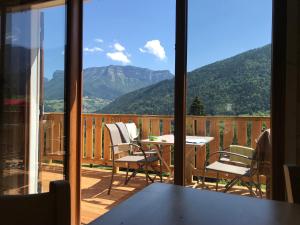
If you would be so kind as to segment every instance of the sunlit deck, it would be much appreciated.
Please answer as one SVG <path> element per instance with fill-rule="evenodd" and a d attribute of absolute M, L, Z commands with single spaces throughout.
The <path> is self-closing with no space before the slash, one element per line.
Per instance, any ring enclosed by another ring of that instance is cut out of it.
<path fill-rule="evenodd" d="M 121 171 L 115 176 L 113 189 L 110 195 L 107 195 L 107 190 L 109 183 L 110 179 L 111 171 L 106 169 L 90 168 L 83 168 L 81 177 L 82 191 L 81 213 L 82 223 L 86 224 L 90 222 L 108 211 L 146 186 L 146 183 L 143 175 L 141 174 L 131 180 L 128 185 L 124 185 L 125 173 Z M 41 175 L 44 190 L 48 189 L 48 180 L 61 179 L 61 168 L 55 168 L 51 166 L 45 168 Z M 239 186 L 235 186 L 229 193 L 241 195 L 249 196 L 249 192 L 246 188 Z M 205 183 L 214 191 L 215 185 L 211 183 Z M 218 190 L 221 191 L 223 190 L 223 186 L 221 183 Z"/>
<path fill-rule="evenodd" d="M 140 131 L 140 138 L 144 139 L 151 135 L 173 134 L 174 116 L 162 115 L 121 115 L 99 114 L 82 114 L 82 163 L 86 165 L 101 166 L 102 169 L 83 167 L 81 179 L 82 191 L 81 217 L 83 223 L 88 223 L 108 211 L 113 207 L 129 197 L 146 186 L 144 176 L 140 175 L 131 180 L 128 185 L 124 185 L 125 173 L 120 172 L 115 176 L 113 188 L 111 195 L 107 195 L 107 190 L 110 180 L 111 170 L 102 168 L 111 166 L 111 159 L 110 138 L 107 129 L 105 129 L 104 124 L 118 122 L 134 122 L 138 127 Z M 192 149 L 187 150 L 186 159 L 190 159 L 189 163 L 191 167 L 186 175 L 187 181 L 191 181 L 192 176 L 202 175 L 198 173 L 203 170 L 204 162 L 208 152 L 211 154 L 221 147 L 226 147 L 233 143 L 255 147 L 255 140 L 259 135 L 263 127 L 270 128 L 270 117 L 253 117 L 207 116 L 203 117 L 199 116 L 187 116 L 187 134 L 191 135 L 210 136 L 215 138 L 210 144 L 197 149 L 195 156 L 188 154 Z M 62 161 L 64 152 L 63 114 L 57 113 L 50 113 L 45 115 L 44 132 L 42 144 L 42 162 L 49 163 L 57 161 Z M 58 173 L 51 167 L 43 170 L 41 180 L 47 180 L 62 179 L 62 170 Z M 163 152 L 163 158 L 168 166 L 172 168 L 173 156 L 171 146 L 165 146 Z M 248 189 L 237 186 L 229 192 L 241 195 L 249 195 Z M 43 191 L 47 189 L 48 182 L 43 182 Z M 214 184 L 208 184 L 212 190 L 216 190 Z M 215 179 L 215 173 L 206 176 Z M 226 178 L 227 174 L 220 174 L 220 178 Z M 219 191 L 222 191 L 222 184 L 219 184 Z M 166 167 L 163 165 L 163 172 L 167 172 Z"/>

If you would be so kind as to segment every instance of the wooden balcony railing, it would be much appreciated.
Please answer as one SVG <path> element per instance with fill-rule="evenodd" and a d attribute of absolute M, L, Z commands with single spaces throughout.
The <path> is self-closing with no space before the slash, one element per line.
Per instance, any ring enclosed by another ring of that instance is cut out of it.
<path fill-rule="evenodd" d="M 101 114 L 83 114 L 82 119 L 82 163 L 105 165 L 111 165 L 111 159 L 110 138 L 107 129 L 104 129 L 104 123 L 125 122 L 135 122 L 140 130 L 141 139 L 146 138 L 150 135 L 159 135 L 173 133 L 173 128 L 174 120 L 173 116 L 159 115 L 123 115 Z M 202 168 L 208 152 L 212 153 L 221 148 L 226 147 L 232 144 L 246 145 L 255 148 L 255 140 L 259 135 L 262 129 L 270 127 L 270 117 L 228 116 L 187 116 L 186 129 L 188 135 L 202 135 L 214 137 L 214 141 L 204 147 L 203 151 L 196 151 L 195 162 L 195 171 Z M 44 116 L 43 130 L 44 135 L 41 135 L 43 139 L 42 143 L 43 155 L 42 153 L 43 160 L 62 160 L 64 142 L 63 131 L 63 114 L 55 113 L 49 113 Z M 167 151 L 163 151 L 163 157 L 168 164 L 172 167 L 172 152 L 169 147 L 165 147 Z"/>

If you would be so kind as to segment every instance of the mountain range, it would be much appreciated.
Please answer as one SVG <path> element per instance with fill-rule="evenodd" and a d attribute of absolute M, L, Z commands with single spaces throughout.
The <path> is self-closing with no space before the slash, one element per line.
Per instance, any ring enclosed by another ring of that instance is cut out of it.
<path fill-rule="evenodd" d="M 199 68 L 188 73 L 187 78 L 187 110 L 188 110 L 194 98 L 198 96 L 204 106 L 205 113 L 209 115 L 236 115 L 269 114 L 270 105 L 271 60 L 271 46 L 267 45 L 260 48 L 250 50 L 224 60 L 219 61 Z M 128 113 L 141 114 L 174 114 L 174 77 L 173 79 L 165 80 L 134 91 L 121 96 L 117 98 L 102 109 L 97 112 L 103 113 L 120 113 L 124 114 Z"/>
<path fill-rule="evenodd" d="M 111 66 L 99 67 L 95 67 L 84 69 L 83 74 L 83 86 L 84 108 L 84 112 L 94 112 L 100 109 L 118 97 L 127 93 L 156 83 L 160 81 L 173 78 L 173 74 L 166 70 L 160 70 L 156 71 L 148 69 L 131 66 L 123 66 L 109 65 Z M 44 83 L 45 87 L 45 111 L 59 111 L 63 108 L 64 88 L 64 71 L 60 70 L 55 71 L 51 80 L 45 79 Z"/>
<path fill-rule="evenodd" d="M 83 70 L 83 81 L 84 89 L 83 96 L 93 97 L 112 100 L 124 94 L 135 90 L 158 82 L 162 80 L 169 79 L 173 78 L 173 76 L 168 70 L 154 71 L 149 69 L 136 67 L 132 66 L 119 66 L 112 65 L 104 67 L 96 67 L 88 68 Z M 45 99 L 63 99 L 64 93 L 64 72 L 60 70 L 55 71 L 51 80 L 45 80 Z"/>

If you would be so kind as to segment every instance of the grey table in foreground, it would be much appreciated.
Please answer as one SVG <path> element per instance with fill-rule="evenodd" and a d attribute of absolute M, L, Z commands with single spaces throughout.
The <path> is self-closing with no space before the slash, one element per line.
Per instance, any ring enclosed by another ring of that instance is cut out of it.
<path fill-rule="evenodd" d="M 94 221 L 89 225 L 199 225 L 291 225 L 300 225 L 300 205 L 274 201 L 253 198 L 202 190 L 193 189 L 169 184 L 154 183 L 150 185 L 130 198 L 114 208 L 110 211 Z"/>

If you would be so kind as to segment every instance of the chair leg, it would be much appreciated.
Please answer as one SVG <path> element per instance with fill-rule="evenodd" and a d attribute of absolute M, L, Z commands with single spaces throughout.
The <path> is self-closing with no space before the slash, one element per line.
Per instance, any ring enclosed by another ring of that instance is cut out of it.
<path fill-rule="evenodd" d="M 152 179 L 149 175 L 149 179 L 150 178 L 152 182 L 154 182 L 156 177 L 157 176 L 161 177 L 161 172 L 157 171 L 157 169 L 154 165 L 153 167 L 153 164 L 150 164 L 150 165 L 152 169 L 155 173 L 155 175 Z"/>
<path fill-rule="evenodd" d="M 149 174 L 149 172 L 147 175 L 149 180 L 153 183 L 155 178 L 151 178 Z"/>
<path fill-rule="evenodd" d="M 253 182 L 252 178 L 248 178 L 250 179 L 250 182 L 249 183 L 245 183 L 246 187 L 248 188 L 249 192 L 252 197 L 256 197 L 256 195 L 253 190 Z"/>
<path fill-rule="evenodd" d="M 219 179 L 219 172 L 217 172 L 217 176 L 216 187 L 216 191 L 218 191 L 218 187 Z"/>
<path fill-rule="evenodd" d="M 160 160 L 160 181 L 162 184 L 162 160 Z"/>
<path fill-rule="evenodd" d="M 237 183 L 240 179 L 240 177 L 236 177 L 238 178 L 235 178 L 228 183 L 225 187 L 225 190 L 223 192 L 225 193 Z"/>
<path fill-rule="evenodd" d="M 128 176 L 130 177 L 125 180 L 125 184 L 126 186 L 131 179 L 132 178 L 136 176 L 137 172 L 137 170 L 134 170 L 130 176 Z"/>
<path fill-rule="evenodd" d="M 129 164 L 127 164 L 126 175 L 125 182 L 124 182 L 126 186 L 127 183 L 129 170 Z"/>
<path fill-rule="evenodd" d="M 113 182 L 114 174 L 114 167 L 113 165 L 112 171 L 110 185 L 108 191 L 108 193 L 106 194 L 110 195 L 111 190 Z"/>
<path fill-rule="evenodd" d="M 205 167 L 203 171 L 202 184 L 202 188 L 205 188 L 206 187 L 205 183 L 206 175 L 206 170 Z"/>
<path fill-rule="evenodd" d="M 199 186 L 200 176 L 196 176 L 197 182 L 191 187 L 193 188 L 197 188 Z"/>
<path fill-rule="evenodd" d="M 145 167 L 144 171 L 146 179 L 146 184 L 148 184 L 149 183 L 148 178 L 149 178 L 148 171 L 148 165 L 147 161 L 144 165 Z"/>
<path fill-rule="evenodd" d="M 262 193 L 260 181 L 260 177 L 258 173 L 257 174 L 257 184 L 259 191 L 260 198 L 262 198 Z"/>
<path fill-rule="evenodd" d="M 200 180 L 200 176 L 196 176 L 197 180 L 197 185 L 198 185 Z"/>

